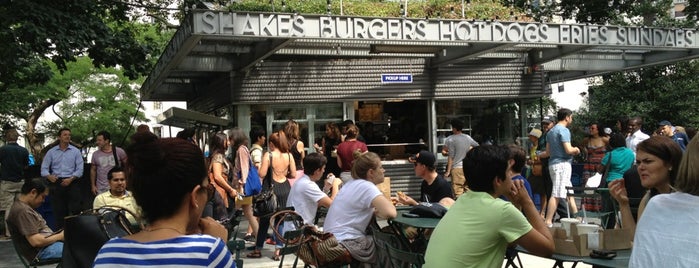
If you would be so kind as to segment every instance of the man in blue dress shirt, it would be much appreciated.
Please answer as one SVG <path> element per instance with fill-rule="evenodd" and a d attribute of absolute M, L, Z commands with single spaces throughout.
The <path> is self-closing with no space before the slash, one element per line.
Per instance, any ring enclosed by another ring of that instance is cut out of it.
<path fill-rule="evenodd" d="M 49 183 L 50 195 L 53 212 L 56 222 L 56 229 L 64 228 L 64 216 L 79 214 L 81 207 L 81 198 L 80 189 L 76 181 L 83 176 L 83 159 L 80 150 L 74 146 L 70 144 L 71 138 L 71 131 L 67 128 L 61 128 L 58 133 L 59 144 L 48 150 L 43 160 L 41 167 L 41 176 L 46 178 Z"/>

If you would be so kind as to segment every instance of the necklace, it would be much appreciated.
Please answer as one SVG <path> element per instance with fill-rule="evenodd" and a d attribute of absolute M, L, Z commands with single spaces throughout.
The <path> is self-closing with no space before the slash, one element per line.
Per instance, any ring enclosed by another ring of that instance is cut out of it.
<path fill-rule="evenodd" d="M 161 227 L 157 228 L 146 228 L 145 230 L 149 232 L 160 230 L 171 230 L 176 232 L 182 235 L 184 235 L 184 232 L 182 232 L 179 230 L 175 228 L 169 227 Z"/>

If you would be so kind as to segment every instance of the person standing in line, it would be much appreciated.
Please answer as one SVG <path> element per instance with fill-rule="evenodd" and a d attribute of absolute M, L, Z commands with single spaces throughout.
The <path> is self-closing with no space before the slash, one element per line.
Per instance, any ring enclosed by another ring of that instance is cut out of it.
<path fill-rule="evenodd" d="M 294 159 L 296 171 L 296 173 L 291 175 L 293 175 L 293 178 L 289 178 L 289 182 L 292 187 L 295 181 L 303 175 L 303 159 L 305 156 L 305 147 L 304 143 L 300 139 L 299 129 L 299 125 L 295 120 L 289 119 L 285 124 L 283 129 L 287 139 L 289 143 L 289 149 Z"/>
<path fill-rule="evenodd" d="M 266 143 L 266 133 L 262 128 L 258 127 L 253 127 L 250 131 L 250 139 L 252 140 L 252 144 L 250 150 L 250 156 L 256 168 L 259 170 L 261 166 L 262 156 L 264 151 L 264 147 Z"/>
<path fill-rule="evenodd" d="M 327 178 L 328 174 L 332 173 L 334 177 L 339 177 L 341 172 L 337 159 L 337 149 L 338 145 L 342 142 L 342 135 L 337 125 L 333 122 L 329 122 L 325 124 L 325 134 L 322 139 L 320 147 L 316 143 L 314 146 L 317 152 L 321 153 L 327 158 L 327 162 L 323 178 Z"/>
<path fill-rule="evenodd" d="M 462 162 L 469 150 L 479 145 L 473 138 L 463 132 L 464 124 L 460 119 L 455 118 L 451 120 L 452 133 L 445 142 L 444 147 L 447 147 L 446 151 L 448 152 L 447 169 L 444 176 L 452 178 L 452 186 L 455 197 L 457 198 L 468 189 L 468 184 L 465 176 Z"/>
<path fill-rule="evenodd" d="M 338 145 L 337 152 L 337 163 L 341 170 L 340 178 L 342 179 L 343 183 L 345 183 L 353 179 L 351 172 L 354 159 L 353 155 L 355 151 L 363 152 L 367 152 L 368 148 L 364 142 L 358 140 L 357 137 L 359 131 L 358 127 L 353 124 L 347 124 L 346 127 L 346 135 L 344 141 Z"/>
<path fill-rule="evenodd" d="M 247 146 L 249 139 L 240 127 L 234 127 L 229 134 L 229 143 L 234 152 L 233 163 L 232 161 L 233 169 L 231 180 L 231 185 L 239 193 L 244 193 L 244 187 L 247 182 L 247 179 L 250 168 L 250 159 L 251 155 Z M 253 215 L 252 200 L 253 196 L 246 196 L 241 199 L 236 198 L 235 205 L 236 209 L 242 209 L 243 213 L 249 224 L 249 230 L 253 232 L 250 234 L 246 234 L 245 241 L 252 240 L 252 234 L 256 234 L 258 231 L 258 219 Z"/>
<path fill-rule="evenodd" d="M 260 170 L 261 166 L 262 158 L 264 151 L 264 147 L 266 143 L 266 133 L 262 128 L 258 127 L 254 127 L 249 131 L 250 139 L 253 141 L 250 150 L 250 156 L 252 161 L 256 169 Z M 244 236 L 244 240 L 247 242 L 253 243 L 256 242 L 254 234 L 256 234 L 256 230 L 253 230 L 253 226 L 249 224 L 246 234 Z M 256 222 L 259 222 L 259 218 L 257 218 Z"/>
<path fill-rule="evenodd" d="M 7 219 L 13 203 L 22 188 L 25 171 L 29 163 L 29 154 L 28 150 L 17 143 L 19 135 L 15 128 L 6 130 L 5 135 L 6 144 L 0 147 L 0 176 L 0 209 L 4 211 L 4 219 Z M 9 239 L 11 236 L 7 227 L 6 223 L 2 223 L 6 225 L 4 237 L 0 239 Z"/>
<path fill-rule="evenodd" d="M 572 171 L 572 160 L 573 156 L 580 154 L 580 149 L 571 145 L 571 137 L 570 132 L 567 127 L 572 123 L 573 119 L 572 110 L 565 108 L 561 108 L 557 113 L 557 118 L 558 122 L 547 134 L 547 145 L 546 150 L 549 156 L 549 170 L 553 183 L 552 194 L 548 202 L 548 208 L 546 214 L 546 225 L 552 226 L 554 216 L 559 199 L 567 199 L 567 194 L 566 187 L 572 187 L 571 177 Z M 568 199 L 571 215 L 577 214 L 577 206 L 572 197 Z"/>
<path fill-rule="evenodd" d="M 545 218 L 548 205 L 548 201 L 551 196 L 552 190 L 553 185 L 550 173 L 548 168 L 549 164 L 549 155 L 546 149 L 547 146 L 546 137 L 549 131 L 553 128 L 554 124 L 550 116 L 545 116 L 542 120 L 541 124 L 543 132 L 539 140 L 536 153 L 538 158 L 541 162 L 542 168 L 542 173 L 543 185 L 545 196 L 542 196 L 542 203 L 541 214 L 542 218 Z"/>
<path fill-rule="evenodd" d="M 286 139 L 285 131 L 278 131 L 270 135 L 269 139 L 269 152 L 266 152 L 263 156 L 261 168 L 259 172 L 260 177 L 264 178 L 263 184 L 263 189 L 271 186 L 276 197 L 277 206 L 276 209 L 285 208 L 291 186 L 286 176 L 290 172 L 295 175 L 295 166 L 294 159 L 289 151 L 289 144 Z M 249 258 L 261 258 L 261 251 L 266 241 L 267 232 L 271 224 L 270 219 L 271 215 L 260 215 L 259 226 L 256 237 L 255 249 L 250 253 L 245 256 Z M 273 259 L 279 260 L 279 253 L 283 244 L 275 235 L 272 240 L 269 240 L 270 245 L 273 240 L 276 247 Z M 280 225 L 279 233 L 283 233 L 283 226 Z"/>
<path fill-rule="evenodd" d="M 56 224 L 56 228 L 61 229 L 64 225 L 64 217 L 79 214 L 81 209 L 81 196 L 79 187 L 76 181 L 83 176 L 83 166 L 84 162 L 80 150 L 74 146 L 70 144 L 71 138 L 71 131 L 67 128 L 63 128 L 58 131 L 59 144 L 48 150 L 43 160 L 41 167 L 41 176 L 48 179 L 51 199 L 51 203 Z"/>
<path fill-rule="evenodd" d="M 609 144 L 609 136 L 599 130 L 599 124 L 593 123 L 589 125 L 589 135 L 583 139 L 582 146 L 586 153 L 585 162 L 583 172 L 583 185 L 586 185 L 587 179 L 594 175 L 597 171 L 597 167 L 600 163 L 606 152 Z"/>
<path fill-rule="evenodd" d="M 91 161 L 91 168 L 90 173 L 92 192 L 94 195 L 98 195 L 109 190 L 108 171 L 117 166 L 124 166 L 127 159 L 126 152 L 122 149 L 112 145 L 111 142 L 111 136 L 109 132 L 105 131 L 100 131 L 96 136 L 95 140 L 98 147 L 98 150 L 93 153 Z"/>
<path fill-rule="evenodd" d="M 640 117 L 634 117 L 629 119 L 627 129 L 630 134 L 626 139 L 626 147 L 632 150 L 635 155 L 637 150 L 636 148 L 639 143 L 649 138 L 650 136 L 642 132 L 641 127 L 642 129 L 643 121 Z"/>

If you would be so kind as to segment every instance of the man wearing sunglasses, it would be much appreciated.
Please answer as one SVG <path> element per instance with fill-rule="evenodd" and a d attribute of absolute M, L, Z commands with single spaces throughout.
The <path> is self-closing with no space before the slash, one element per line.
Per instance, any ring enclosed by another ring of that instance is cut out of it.
<path fill-rule="evenodd" d="M 107 175 L 109 186 L 109 190 L 97 196 L 93 203 L 93 208 L 96 209 L 105 206 L 115 206 L 127 209 L 135 214 L 134 216 L 140 218 L 141 210 L 136 201 L 130 192 L 126 190 L 126 176 L 122 167 L 114 167 L 109 171 Z M 137 222 L 135 218 L 130 214 L 126 216 L 132 224 Z"/>
<path fill-rule="evenodd" d="M 414 163 L 415 175 L 423 179 L 420 187 L 421 191 L 420 202 L 429 202 L 436 203 L 442 201 L 442 199 L 447 198 L 451 199 L 451 203 L 453 203 L 454 195 L 451 185 L 443 177 L 443 176 L 437 173 L 435 164 L 436 162 L 436 156 L 429 151 L 423 150 L 408 159 Z M 418 204 L 418 202 L 409 196 L 399 193 L 396 199 L 397 202 L 400 203 L 413 206 Z"/>

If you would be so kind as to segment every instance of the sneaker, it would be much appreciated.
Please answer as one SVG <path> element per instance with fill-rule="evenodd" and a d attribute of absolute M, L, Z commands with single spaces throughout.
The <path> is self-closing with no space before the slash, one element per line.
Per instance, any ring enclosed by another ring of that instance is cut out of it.
<path fill-rule="evenodd" d="M 276 245 L 276 242 L 271 238 L 267 238 L 265 242 L 267 244 L 272 245 Z"/>
<path fill-rule="evenodd" d="M 2 242 L 11 241 L 11 237 L 3 235 L 0 235 L 0 242 Z"/>

